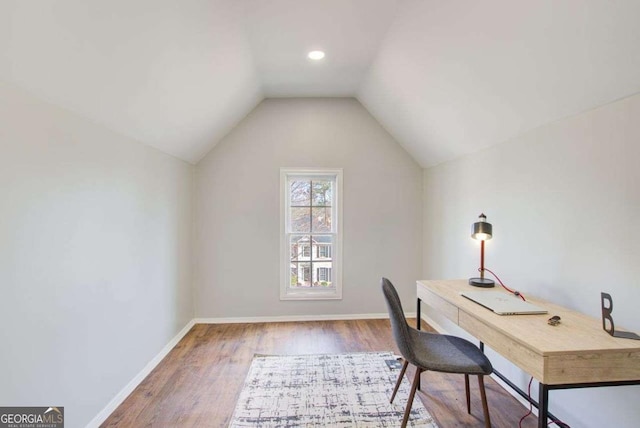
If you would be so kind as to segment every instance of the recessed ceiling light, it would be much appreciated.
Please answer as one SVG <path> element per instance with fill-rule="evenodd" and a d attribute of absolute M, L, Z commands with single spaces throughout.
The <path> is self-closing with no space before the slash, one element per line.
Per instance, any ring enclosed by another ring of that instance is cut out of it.
<path fill-rule="evenodd" d="M 325 53 L 322 51 L 316 50 L 318 51 L 312 51 L 308 53 L 308 58 L 314 60 L 319 60 L 325 57 Z"/>

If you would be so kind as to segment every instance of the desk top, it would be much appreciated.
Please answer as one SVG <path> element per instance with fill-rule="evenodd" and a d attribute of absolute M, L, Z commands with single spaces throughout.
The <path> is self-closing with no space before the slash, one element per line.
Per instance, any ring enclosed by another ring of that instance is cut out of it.
<path fill-rule="evenodd" d="M 459 294 L 464 291 L 501 290 L 508 294 L 500 285 L 492 289 L 484 289 L 468 285 L 467 280 L 438 280 L 436 281 L 419 281 L 419 284 L 433 291 L 438 295 L 464 311 L 492 326 L 516 341 L 531 348 L 541 355 L 549 355 L 559 353 L 585 353 L 596 351 L 640 350 L 640 341 L 616 338 L 611 336 L 603 330 L 601 320 L 525 294 L 526 301 L 548 310 L 549 314 L 525 315 L 498 315 L 478 304 L 467 299 Z M 551 326 L 547 324 L 547 319 L 554 315 L 560 315 L 561 323 L 557 326 Z M 594 304 L 600 304 L 598 299 Z"/>
<path fill-rule="evenodd" d="M 424 280 L 416 282 L 418 297 L 477 338 L 498 352 L 509 358 L 526 371 L 545 383 L 592 382 L 607 380 L 640 379 L 640 341 L 612 337 L 603 330 L 601 320 L 525 294 L 527 301 L 546 309 L 549 314 L 527 315 L 498 315 L 478 304 L 460 295 L 462 291 L 469 290 L 480 291 L 484 289 L 468 285 L 467 280 Z M 547 319 L 554 315 L 561 316 L 561 324 L 553 326 L 547 324 Z M 508 293 L 498 286 L 494 290 L 501 290 Z"/>

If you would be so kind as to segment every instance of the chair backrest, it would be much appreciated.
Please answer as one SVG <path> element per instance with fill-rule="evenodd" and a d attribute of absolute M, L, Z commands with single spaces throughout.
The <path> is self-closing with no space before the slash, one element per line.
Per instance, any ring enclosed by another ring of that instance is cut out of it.
<path fill-rule="evenodd" d="M 400 352 L 404 358 L 410 361 L 414 361 L 414 353 L 411 345 L 409 329 L 410 329 L 405 317 L 402 307 L 400 299 L 394 286 L 387 278 L 382 278 L 381 285 L 388 309 L 393 335 Z"/>

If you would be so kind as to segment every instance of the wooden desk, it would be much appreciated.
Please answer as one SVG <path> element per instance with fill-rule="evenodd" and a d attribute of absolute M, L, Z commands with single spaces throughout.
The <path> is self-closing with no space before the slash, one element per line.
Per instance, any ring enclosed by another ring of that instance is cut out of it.
<path fill-rule="evenodd" d="M 549 390 L 561 389 L 640 384 L 640 341 L 616 338 L 609 335 L 604 331 L 600 320 L 527 295 L 527 301 L 547 309 L 549 314 L 535 315 L 501 316 L 461 296 L 461 292 L 467 290 L 479 291 L 483 289 L 468 285 L 467 280 L 426 280 L 417 282 L 418 315 L 420 312 L 420 303 L 424 302 L 503 356 L 536 379 L 540 384 L 538 403 L 532 402 L 539 407 L 539 428 L 547 426 Z M 562 324 L 556 326 L 547 325 L 547 321 L 551 315 L 560 315 Z M 498 376 L 505 380 L 504 376 L 497 372 Z M 499 286 L 492 290 L 500 290 Z"/>

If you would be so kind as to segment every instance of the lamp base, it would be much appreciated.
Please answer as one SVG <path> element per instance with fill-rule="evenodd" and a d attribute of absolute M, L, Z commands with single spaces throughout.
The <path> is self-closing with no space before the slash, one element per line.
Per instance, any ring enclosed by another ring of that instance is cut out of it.
<path fill-rule="evenodd" d="M 491 288 L 495 286 L 495 282 L 493 280 L 485 278 L 470 278 L 469 280 L 469 284 L 473 286 L 484 288 Z"/>

